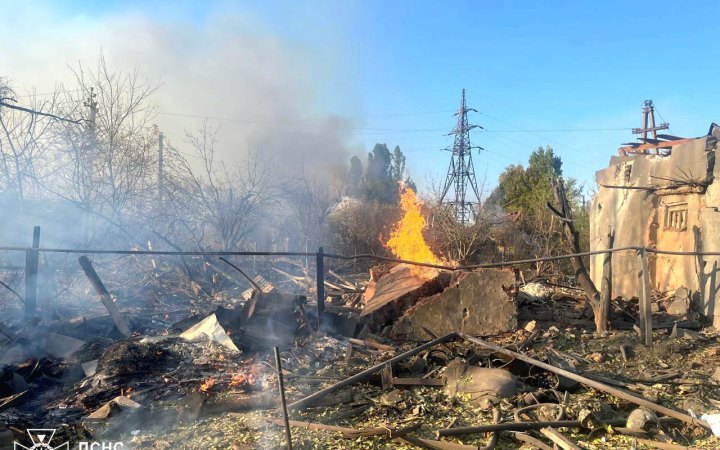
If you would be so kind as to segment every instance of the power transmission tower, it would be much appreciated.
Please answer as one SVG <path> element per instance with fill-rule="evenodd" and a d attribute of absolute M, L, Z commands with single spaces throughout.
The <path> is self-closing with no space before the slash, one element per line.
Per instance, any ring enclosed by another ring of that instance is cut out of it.
<path fill-rule="evenodd" d="M 457 221 L 465 226 L 476 219 L 476 206 L 480 201 L 480 196 L 477 185 L 471 151 L 473 149 L 483 150 L 481 147 L 470 145 L 470 131 L 475 128 L 483 129 L 481 126 L 468 124 L 467 111 L 478 111 L 466 106 L 465 89 L 463 89 L 459 111 L 454 115 L 458 117 L 455 129 L 448 135 L 454 135 L 454 141 L 452 149 L 451 159 L 440 201 L 448 206 L 452 211 Z M 471 189 L 475 200 L 467 198 L 468 185 Z M 452 186 L 454 193 L 454 199 L 451 197 L 445 200 Z"/>

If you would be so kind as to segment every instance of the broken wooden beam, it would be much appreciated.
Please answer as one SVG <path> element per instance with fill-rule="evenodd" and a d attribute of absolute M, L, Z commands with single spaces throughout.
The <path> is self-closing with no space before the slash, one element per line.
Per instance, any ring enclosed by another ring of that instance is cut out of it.
<path fill-rule="evenodd" d="M 535 359 L 528 356 L 462 333 L 458 333 L 459 336 L 468 341 L 489 349 L 509 356 L 557 374 L 591 387 L 598 390 L 664 415 L 675 418 L 685 423 L 702 427 L 711 430 L 710 424 L 706 421 L 654 403 L 629 392 L 606 385 L 570 371 L 562 369 Z"/>
<path fill-rule="evenodd" d="M 551 427 L 541 428 L 540 432 L 545 436 L 556 444 L 560 448 L 564 450 L 582 450 L 581 448 L 561 433 L 553 428 Z"/>
<path fill-rule="evenodd" d="M 515 433 L 514 435 L 515 439 L 521 442 L 529 444 L 541 450 L 554 450 L 553 447 L 549 446 L 539 439 L 524 433 Z"/>
<path fill-rule="evenodd" d="M 34 226 L 33 235 L 32 247 L 26 250 L 25 283 L 25 294 L 24 298 L 25 312 L 26 319 L 34 317 L 36 313 L 37 299 L 37 291 L 39 267 L 39 250 L 40 230 L 40 226 Z"/>
<path fill-rule="evenodd" d="M 84 255 L 78 258 L 79 263 L 88 279 L 95 290 L 101 301 L 109 313 L 116 327 L 120 333 L 127 337 L 131 336 L 132 334 L 127 323 L 121 314 L 101 280 L 94 269 L 91 262 L 87 256 Z"/>
<path fill-rule="evenodd" d="M 349 338 L 348 341 L 352 344 L 361 346 L 374 348 L 383 351 L 396 351 L 396 348 L 391 346 L 378 343 L 371 341 L 364 340 L 352 338 Z"/>
<path fill-rule="evenodd" d="M 445 386 L 445 382 L 439 379 L 425 378 L 401 378 L 393 377 L 391 380 L 392 385 L 397 386 L 416 386 L 437 387 L 441 387 Z"/>
<path fill-rule="evenodd" d="M 420 448 L 425 448 L 433 450 L 478 450 L 477 446 L 462 444 L 451 442 L 418 438 L 409 436 L 404 436 L 396 439 L 395 441 L 399 443 L 405 443 L 414 445 Z"/>
<path fill-rule="evenodd" d="M 386 361 L 369 368 L 357 374 L 347 378 L 333 385 L 312 394 L 289 405 L 288 409 L 292 410 L 306 407 L 317 401 L 330 393 L 357 382 L 366 380 L 367 378 L 383 369 L 386 364 L 393 364 L 437 345 L 448 341 L 457 337 L 457 333 L 452 332 L 440 337 L 394 357 Z"/>

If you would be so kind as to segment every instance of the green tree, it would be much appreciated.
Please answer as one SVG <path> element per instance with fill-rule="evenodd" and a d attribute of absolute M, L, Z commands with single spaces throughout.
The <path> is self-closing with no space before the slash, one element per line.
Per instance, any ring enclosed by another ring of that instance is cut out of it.
<path fill-rule="evenodd" d="M 391 178 L 397 182 L 406 181 L 404 180 L 405 174 L 406 158 L 401 150 L 399 146 L 396 145 L 393 151 L 392 157 L 392 161 L 390 171 Z"/>
<path fill-rule="evenodd" d="M 348 175 L 348 191 L 351 196 L 355 196 L 359 195 L 361 191 L 361 187 L 363 172 L 363 168 L 361 160 L 357 156 L 353 156 L 350 161 L 350 169 Z"/>
<path fill-rule="evenodd" d="M 386 144 L 377 143 L 368 155 L 368 159 L 366 173 L 363 180 L 362 193 L 363 200 L 384 203 L 393 204 L 397 203 L 398 195 L 398 182 L 393 176 L 394 169 L 393 164 L 393 156 L 390 152 Z"/>
<path fill-rule="evenodd" d="M 547 203 L 554 203 L 552 180 L 562 176 L 562 162 L 560 157 L 555 155 L 551 147 L 540 147 L 530 155 L 527 169 L 521 165 L 511 165 L 500 175 L 497 187 L 490 196 L 484 207 L 504 211 L 514 219 L 505 223 L 501 239 L 504 248 L 509 249 L 508 258 L 540 257 L 563 252 L 569 249 L 558 232 L 558 221 L 547 208 Z M 567 194 L 573 213 L 577 229 L 581 231 L 581 242 L 587 246 L 588 239 L 582 233 L 587 233 L 587 212 L 583 210 L 580 202 L 582 189 L 574 178 L 564 179 Z M 539 273 L 547 269 L 549 264 L 538 263 L 535 268 Z"/>

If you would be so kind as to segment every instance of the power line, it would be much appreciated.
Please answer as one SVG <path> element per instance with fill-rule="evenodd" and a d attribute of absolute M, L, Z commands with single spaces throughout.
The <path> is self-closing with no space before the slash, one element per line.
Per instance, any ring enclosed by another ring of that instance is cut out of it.
<path fill-rule="evenodd" d="M 489 115 L 485 113 L 481 113 L 488 117 L 501 123 L 503 123 L 516 129 L 520 132 L 525 132 L 529 134 L 533 135 L 548 142 L 559 146 L 564 147 L 575 152 L 587 155 L 593 157 L 597 157 L 598 155 L 590 153 L 577 149 L 571 147 L 538 134 L 536 132 L 523 130 L 521 128 L 514 125 L 503 120 Z M 581 167 L 585 166 L 579 165 Z"/>
<path fill-rule="evenodd" d="M 518 129 L 514 130 L 485 130 L 486 132 L 491 133 L 528 133 L 551 132 L 589 132 L 612 131 L 623 131 L 632 130 L 632 128 L 625 127 L 623 128 L 597 128 L 593 129 L 589 128 L 581 129 L 549 129 L 527 130 Z"/>

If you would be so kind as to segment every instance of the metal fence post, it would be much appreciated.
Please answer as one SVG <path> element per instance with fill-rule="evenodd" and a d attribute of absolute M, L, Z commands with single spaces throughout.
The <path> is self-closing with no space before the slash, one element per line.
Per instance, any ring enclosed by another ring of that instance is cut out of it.
<path fill-rule="evenodd" d="M 321 246 L 318 250 L 316 257 L 317 285 L 316 284 L 317 300 L 318 328 L 319 331 L 322 325 L 325 309 L 325 298 L 324 275 L 324 256 L 323 247 Z"/>
<path fill-rule="evenodd" d="M 39 252 L 35 249 L 39 249 L 40 233 L 40 226 L 34 226 L 33 235 L 32 247 L 26 250 L 25 283 L 25 315 L 28 320 L 36 315 L 37 299 L 37 285 L 39 257 Z"/>
<path fill-rule="evenodd" d="M 638 278 L 639 317 L 640 321 L 641 338 L 645 346 L 652 347 L 652 333 L 651 286 L 649 270 L 649 266 L 645 249 L 640 249 L 638 252 L 640 272 Z"/>

